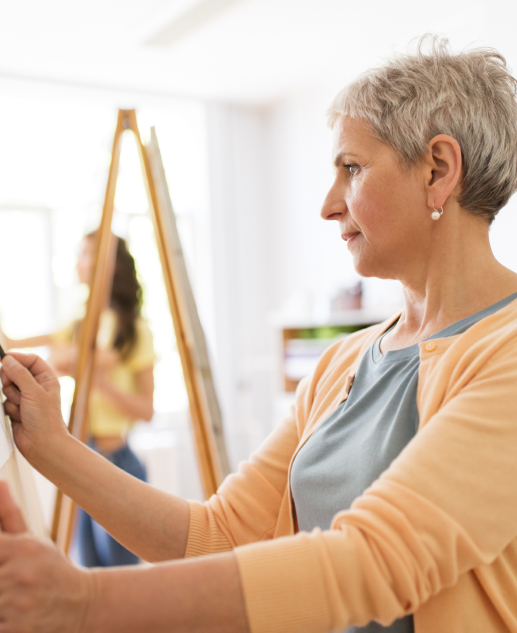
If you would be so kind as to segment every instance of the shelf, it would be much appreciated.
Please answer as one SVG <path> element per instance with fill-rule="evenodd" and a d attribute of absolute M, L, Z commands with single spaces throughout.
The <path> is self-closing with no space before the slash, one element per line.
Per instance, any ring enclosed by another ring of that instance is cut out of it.
<path fill-rule="evenodd" d="M 325 318 L 321 318 L 299 315 L 295 315 L 277 312 L 272 314 L 268 322 L 276 328 L 285 329 L 316 328 L 328 326 L 362 325 L 364 327 L 378 323 L 388 318 L 391 315 L 364 309 L 358 309 L 331 313 Z"/>
<path fill-rule="evenodd" d="M 345 312 L 332 314 L 326 321 L 297 318 L 280 318 L 282 315 L 276 315 L 272 320 L 281 332 L 282 347 L 281 354 L 282 379 L 285 392 L 294 392 L 302 378 L 308 375 L 314 370 L 321 355 L 332 343 L 346 335 L 378 323 L 387 318 L 386 315 L 375 314 L 370 311 L 362 310 L 353 310 Z"/>

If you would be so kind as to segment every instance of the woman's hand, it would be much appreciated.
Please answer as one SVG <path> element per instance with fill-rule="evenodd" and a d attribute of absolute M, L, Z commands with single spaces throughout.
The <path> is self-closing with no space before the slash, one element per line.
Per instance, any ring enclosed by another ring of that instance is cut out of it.
<path fill-rule="evenodd" d="M 54 442 L 60 437 L 68 436 L 68 431 L 62 416 L 60 402 L 60 386 L 57 378 L 48 365 L 39 356 L 32 354 L 10 353 L 3 359 L 0 377 L 6 399 L 4 407 L 11 420 L 15 442 L 22 454 L 31 462 L 39 452 L 46 451 L 50 442 Z"/>
<path fill-rule="evenodd" d="M 6 482 L 0 480 L 0 519 L 3 531 L 0 535 L 0 633 L 13 633 L 19 631 L 30 633 L 80 633 L 85 630 L 85 623 L 88 609 L 93 593 L 93 578 L 89 572 L 74 567 L 56 547 L 39 541 L 27 533 L 22 514 L 11 497 Z"/>

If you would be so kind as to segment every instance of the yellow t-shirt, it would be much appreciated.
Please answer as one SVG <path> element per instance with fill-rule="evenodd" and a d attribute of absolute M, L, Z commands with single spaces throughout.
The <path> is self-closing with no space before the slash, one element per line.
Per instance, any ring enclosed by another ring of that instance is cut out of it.
<path fill-rule="evenodd" d="M 139 317 L 136 322 L 136 342 L 128 357 L 120 361 L 107 375 L 108 382 L 121 391 L 130 394 L 136 393 L 136 374 L 154 365 L 155 357 L 152 334 L 147 323 L 143 318 Z M 90 395 L 89 410 L 89 431 L 91 435 L 99 437 L 104 436 L 126 436 L 136 421 L 126 414 L 122 412 L 101 393 L 93 388 Z M 105 310 L 101 315 L 97 337 L 97 348 L 101 350 L 111 349 L 116 331 L 116 313 L 111 310 Z M 53 334 L 52 338 L 55 343 L 69 343 L 73 340 L 76 328 L 74 323 Z"/>

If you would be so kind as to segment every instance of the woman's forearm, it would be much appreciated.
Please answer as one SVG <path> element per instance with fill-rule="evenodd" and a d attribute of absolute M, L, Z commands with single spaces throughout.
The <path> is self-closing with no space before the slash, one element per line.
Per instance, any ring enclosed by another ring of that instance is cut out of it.
<path fill-rule="evenodd" d="M 197 559 L 163 564 L 148 568 L 117 568 L 109 570 L 95 570 L 91 571 L 94 589 L 89 607 L 84 633 L 102 631 L 106 633 L 136 633 L 141 631 L 187 633 L 248 633 L 249 629 L 237 561 L 233 552 Z"/>
<path fill-rule="evenodd" d="M 14 631 L 68 633 L 170 633 L 248 633 L 249 629 L 238 563 L 234 552 L 185 561 L 171 562 L 148 567 L 140 566 L 85 570 L 75 566 L 52 544 L 38 540 L 27 534 L 22 512 L 13 501 L 6 483 L 0 482 L 0 522 L 2 526 L 0 537 L 0 594 L 1 614 L 0 631 L 10 633 Z"/>
<path fill-rule="evenodd" d="M 165 493 L 142 482 L 124 472 L 71 436 L 67 436 L 53 443 L 51 450 L 40 451 L 31 460 L 33 466 L 71 498 L 110 533 L 116 540 L 143 559 L 154 562 L 184 557 L 189 525 L 189 509 L 186 500 Z"/>
<path fill-rule="evenodd" d="M 59 396 L 59 383 L 55 375 L 41 358 L 33 354 L 8 354 L 2 361 L 0 377 L 6 399 L 4 405 L 5 412 L 10 416 L 15 442 L 22 453 L 33 466 L 85 510 L 124 546 L 148 561 L 168 560 L 184 556 L 187 541 L 190 517 L 188 504 L 183 500 L 151 487 L 119 469 L 70 435 L 63 420 Z"/>

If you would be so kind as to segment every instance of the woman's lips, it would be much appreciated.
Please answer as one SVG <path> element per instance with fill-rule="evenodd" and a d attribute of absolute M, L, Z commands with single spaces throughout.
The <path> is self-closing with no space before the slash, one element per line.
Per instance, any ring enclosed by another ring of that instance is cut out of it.
<path fill-rule="evenodd" d="M 354 232 L 356 233 L 345 233 L 341 235 L 342 239 L 347 242 L 347 246 L 353 241 L 355 237 L 356 237 L 361 233 L 357 232 Z"/>

